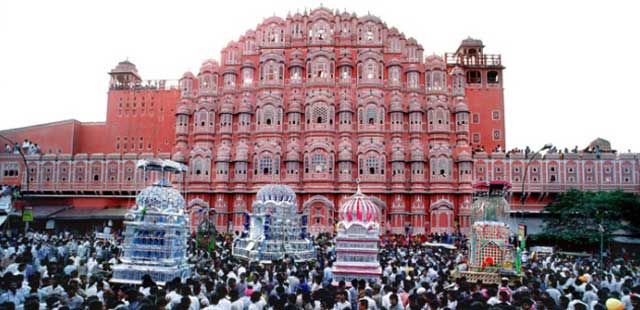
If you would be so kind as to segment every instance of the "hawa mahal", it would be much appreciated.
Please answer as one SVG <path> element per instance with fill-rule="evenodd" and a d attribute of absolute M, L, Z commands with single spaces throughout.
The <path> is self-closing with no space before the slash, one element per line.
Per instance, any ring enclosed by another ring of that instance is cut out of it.
<path fill-rule="evenodd" d="M 533 221 L 552 196 L 569 188 L 640 191 L 638 154 L 610 152 L 604 144 L 601 152 L 548 153 L 534 158 L 523 152 L 505 153 L 504 68 L 500 55 L 487 53 L 481 40 L 465 38 L 453 53 L 424 55 L 423 47 L 414 39 L 372 15 L 363 16 L 321 8 L 284 17 L 270 17 L 222 49 L 220 59 L 204 60 L 198 72 L 185 72 L 178 81 L 143 79 L 133 62 L 123 61 L 110 71 L 106 122 L 88 123 L 70 120 L 2 131 L 2 135 L 20 144 L 25 138 L 39 144 L 41 154 L 26 155 L 24 162 L 18 154 L 0 154 L 0 184 L 19 185 L 37 215 L 50 220 L 118 219 L 119 210 L 132 206 L 135 193 L 150 182 L 135 166 L 137 160 L 156 156 L 188 164 L 188 173 L 172 179 L 185 196 L 195 226 L 208 210 L 214 210 L 217 230 L 242 231 L 245 212 L 249 210 L 258 190 L 267 183 L 289 184 L 296 192 L 300 211 L 308 216 L 310 233 L 333 232 L 340 203 L 356 192 L 356 181 L 381 210 L 381 232 L 468 232 L 474 182 L 501 180 L 513 182 L 513 208 Z"/>

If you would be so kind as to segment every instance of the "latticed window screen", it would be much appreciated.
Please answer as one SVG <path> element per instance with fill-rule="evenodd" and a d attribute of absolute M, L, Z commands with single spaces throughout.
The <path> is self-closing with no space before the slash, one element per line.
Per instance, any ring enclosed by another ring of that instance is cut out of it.
<path fill-rule="evenodd" d="M 328 110 L 326 106 L 324 105 L 315 105 L 312 112 L 312 117 L 313 121 L 320 124 L 327 123 L 328 115 Z"/>
<path fill-rule="evenodd" d="M 264 122 L 265 124 L 269 125 L 273 124 L 274 120 L 274 112 L 272 107 L 266 107 L 263 112 Z"/>
<path fill-rule="evenodd" d="M 367 165 L 367 169 L 369 173 L 369 174 L 373 174 L 377 173 L 379 169 L 379 165 L 378 158 L 374 155 L 370 155 L 367 159 L 366 163 Z"/>
<path fill-rule="evenodd" d="M 272 173 L 272 161 L 271 157 L 267 156 L 265 156 L 260 159 L 260 169 L 261 173 L 266 175 Z"/>
<path fill-rule="evenodd" d="M 366 119 L 367 123 L 371 124 L 375 124 L 376 120 L 376 107 L 372 105 L 368 107 L 367 106 L 366 115 Z"/>

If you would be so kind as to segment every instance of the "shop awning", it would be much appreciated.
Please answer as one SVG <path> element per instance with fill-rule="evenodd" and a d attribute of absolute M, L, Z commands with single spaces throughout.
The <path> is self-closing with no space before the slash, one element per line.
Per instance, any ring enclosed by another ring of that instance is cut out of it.
<path fill-rule="evenodd" d="M 125 215 L 129 209 L 125 208 L 96 208 L 78 207 L 73 208 L 65 210 L 51 217 L 52 219 L 59 220 L 123 220 Z"/>
<path fill-rule="evenodd" d="M 68 206 L 32 206 L 32 212 L 34 220 L 46 220 L 54 215 L 66 210 L 74 207 Z M 21 217 L 22 215 L 22 210 L 15 210 L 9 215 Z"/>

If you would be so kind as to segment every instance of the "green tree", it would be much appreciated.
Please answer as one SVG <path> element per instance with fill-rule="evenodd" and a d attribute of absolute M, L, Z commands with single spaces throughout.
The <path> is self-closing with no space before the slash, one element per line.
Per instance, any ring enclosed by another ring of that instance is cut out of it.
<path fill-rule="evenodd" d="M 621 229 L 629 231 L 637 232 L 640 220 L 640 199 L 634 194 L 621 191 L 590 191 L 570 190 L 561 194 L 552 202 L 545 206 L 544 211 L 549 215 L 544 221 L 544 233 L 547 237 L 579 243 L 593 243 L 598 242 L 600 235 L 600 224 L 604 229 L 604 238 L 609 240 L 614 232 Z"/>

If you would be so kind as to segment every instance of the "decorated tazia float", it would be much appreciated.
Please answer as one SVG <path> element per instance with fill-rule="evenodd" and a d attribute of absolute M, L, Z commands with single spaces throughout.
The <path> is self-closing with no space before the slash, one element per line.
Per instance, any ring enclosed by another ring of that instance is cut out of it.
<path fill-rule="evenodd" d="M 296 261 L 307 261 L 315 258 L 315 252 L 312 242 L 308 237 L 306 216 L 299 214 L 294 191 L 288 185 L 270 184 L 261 188 L 256 195 L 256 199 L 252 204 L 252 213 L 245 213 L 245 230 L 242 237 L 234 241 L 232 252 L 233 256 L 242 260 L 262 262 L 268 264 L 274 261 L 284 259 L 285 257 L 294 259 Z"/>
<path fill-rule="evenodd" d="M 186 167 L 179 163 L 167 160 L 140 160 L 136 166 L 145 172 L 152 171 L 157 171 L 161 176 L 159 180 L 141 191 L 136 198 L 136 204 L 125 216 L 125 224 L 123 251 L 120 259 L 121 263 L 113 266 L 113 273 L 112 282 L 137 284 L 141 282 L 142 276 L 149 275 L 153 280 L 161 285 L 177 277 L 188 278 L 191 273 L 191 267 L 187 261 L 187 253 L 189 233 L 189 216 L 184 212 L 185 201 L 180 192 L 171 185 L 166 177 L 168 173 L 182 173 L 186 171 Z"/>
<path fill-rule="evenodd" d="M 344 280 L 347 284 L 353 279 L 363 279 L 367 281 L 378 281 L 382 272 L 378 257 L 378 245 L 380 237 L 380 212 L 378 206 L 360 191 L 360 187 L 358 186 L 357 192 L 342 204 L 339 211 L 339 222 L 337 226 L 337 233 L 335 241 L 336 251 L 336 261 L 333 267 L 333 280 L 337 282 Z"/>
<path fill-rule="evenodd" d="M 514 268 L 515 262 L 515 250 L 510 241 L 512 234 L 508 224 L 510 215 L 510 206 L 506 199 L 511 187 L 511 183 L 500 181 L 482 182 L 474 185 L 474 200 L 471 212 L 471 228 L 469 246 L 468 271 L 462 272 L 458 276 L 465 276 L 470 283 L 481 279 L 484 283 L 499 283 L 503 277 L 515 277 L 517 273 Z"/>

